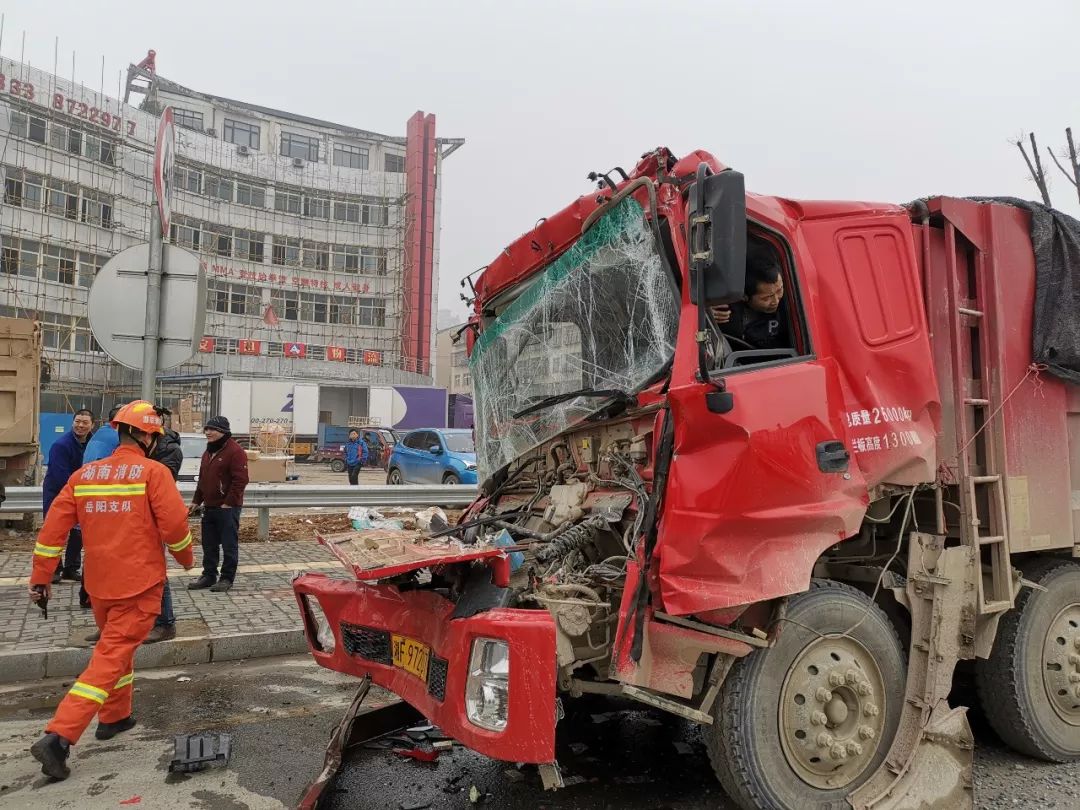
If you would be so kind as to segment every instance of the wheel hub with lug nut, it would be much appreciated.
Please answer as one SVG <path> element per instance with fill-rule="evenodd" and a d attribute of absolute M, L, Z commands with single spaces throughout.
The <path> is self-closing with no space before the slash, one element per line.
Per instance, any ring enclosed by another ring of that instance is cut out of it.
<path fill-rule="evenodd" d="M 795 773 L 809 785 L 825 791 L 846 787 L 863 774 L 873 761 L 885 723 L 883 677 L 873 657 L 863 645 L 849 637 L 825 636 L 811 642 L 793 663 L 781 688 L 779 713 L 781 744 L 786 760 Z"/>
<path fill-rule="evenodd" d="M 1064 607 L 1050 623 L 1043 647 L 1043 680 L 1050 704 L 1059 717 L 1069 725 L 1080 726 L 1080 602 Z"/>

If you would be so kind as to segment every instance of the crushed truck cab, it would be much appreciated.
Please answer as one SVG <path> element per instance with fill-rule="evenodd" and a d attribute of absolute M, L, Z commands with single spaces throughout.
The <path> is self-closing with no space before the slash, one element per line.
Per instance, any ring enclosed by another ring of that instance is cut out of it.
<path fill-rule="evenodd" d="M 972 807 L 971 741 L 965 709 L 948 705 L 957 662 L 972 660 L 986 715 L 1001 738 L 1025 754 L 1057 762 L 1080 760 L 1080 568 L 1072 557 L 1080 547 L 1080 400 L 1066 370 L 1032 352 L 1055 314 L 1037 294 L 1037 281 L 1070 273 L 1048 237 L 1033 243 L 1028 231 L 1066 231 L 1080 241 L 1080 224 L 1024 203 L 935 198 L 908 204 L 800 201 L 746 193 L 742 176 L 700 150 L 679 158 L 662 148 L 646 153 L 632 170 L 597 174 L 598 186 L 506 247 L 470 284 L 474 313 L 464 333 L 473 381 L 479 495 L 455 525 L 435 530 L 369 530 L 319 538 L 355 576 L 353 582 L 307 573 L 293 582 L 312 653 L 319 664 L 387 687 L 463 744 L 495 759 L 539 764 L 547 787 L 560 785 L 553 743 L 563 701 L 589 694 L 620 696 L 703 725 L 712 766 L 726 793 L 744 809 Z M 1049 348 L 1059 360 L 1080 346 Z"/>

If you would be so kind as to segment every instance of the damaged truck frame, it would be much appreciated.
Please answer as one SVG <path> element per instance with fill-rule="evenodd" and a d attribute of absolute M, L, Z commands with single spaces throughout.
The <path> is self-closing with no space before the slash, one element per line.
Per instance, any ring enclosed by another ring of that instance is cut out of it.
<path fill-rule="evenodd" d="M 1080 539 L 1080 392 L 1032 360 L 1037 265 L 1028 210 L 1000 203 L 937 197 L 909 205 L 798 201 L 745 193 L 742 176 L 700 150 L 678 160 L 664 148 L 645 154 L 633 170 L 597 175 L 600 186 L 519 238 L 477 277 L 469 341 L 481 492 L 457 524 L 419 539 L 380 536 L 326 542 L 355 571 L 355 582 L 306 573 L 293 581 L 312 654 L 321 665 L 387 688 L 464 745 L 495 759 L 538 764 L 546 787 L 560 786 L 554 739 L 564 700 L 590 693 L 619 695 L 703 725 L 711 763 L 726 793 L 743 808 L 960 808 L 972 806 L 972 737 L 964 709 L 947 703 L 958 666 L 971 669 L 989 723 L 1016 751 L 1055 763 L 1080 759 L 1080 567 L 1073 559 Z M 778 313 L 791 345 L 762 350 L 721 332 L 710 307 L 743 300 L 747 258 L 764 257 L 781 275 L 784 293 Z"/>

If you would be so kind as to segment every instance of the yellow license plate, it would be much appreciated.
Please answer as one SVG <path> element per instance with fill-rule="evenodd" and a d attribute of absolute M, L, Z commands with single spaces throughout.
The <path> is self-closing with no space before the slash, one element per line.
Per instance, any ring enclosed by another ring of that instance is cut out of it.
<path fill-rule="evenodd" d="M 428 673 L 430 654 L 430 647 L 407 637 L 392 634 L 392 654 L 393 664 L 426 682 Z"/>

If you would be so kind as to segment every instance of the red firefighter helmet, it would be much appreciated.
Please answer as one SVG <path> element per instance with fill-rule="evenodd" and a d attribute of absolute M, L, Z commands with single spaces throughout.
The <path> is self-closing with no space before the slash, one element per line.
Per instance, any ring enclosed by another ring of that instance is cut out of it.
<path fill-rule="evenodd" d="M 164 434 L 164 430 L 162 417 L 151 403 L 144 400 L 136 400 L 123 406 L 116 414 L 110 422 L 111 427 L 117 428 L 119 424 L 124 424 L 146 433 Z"/>

